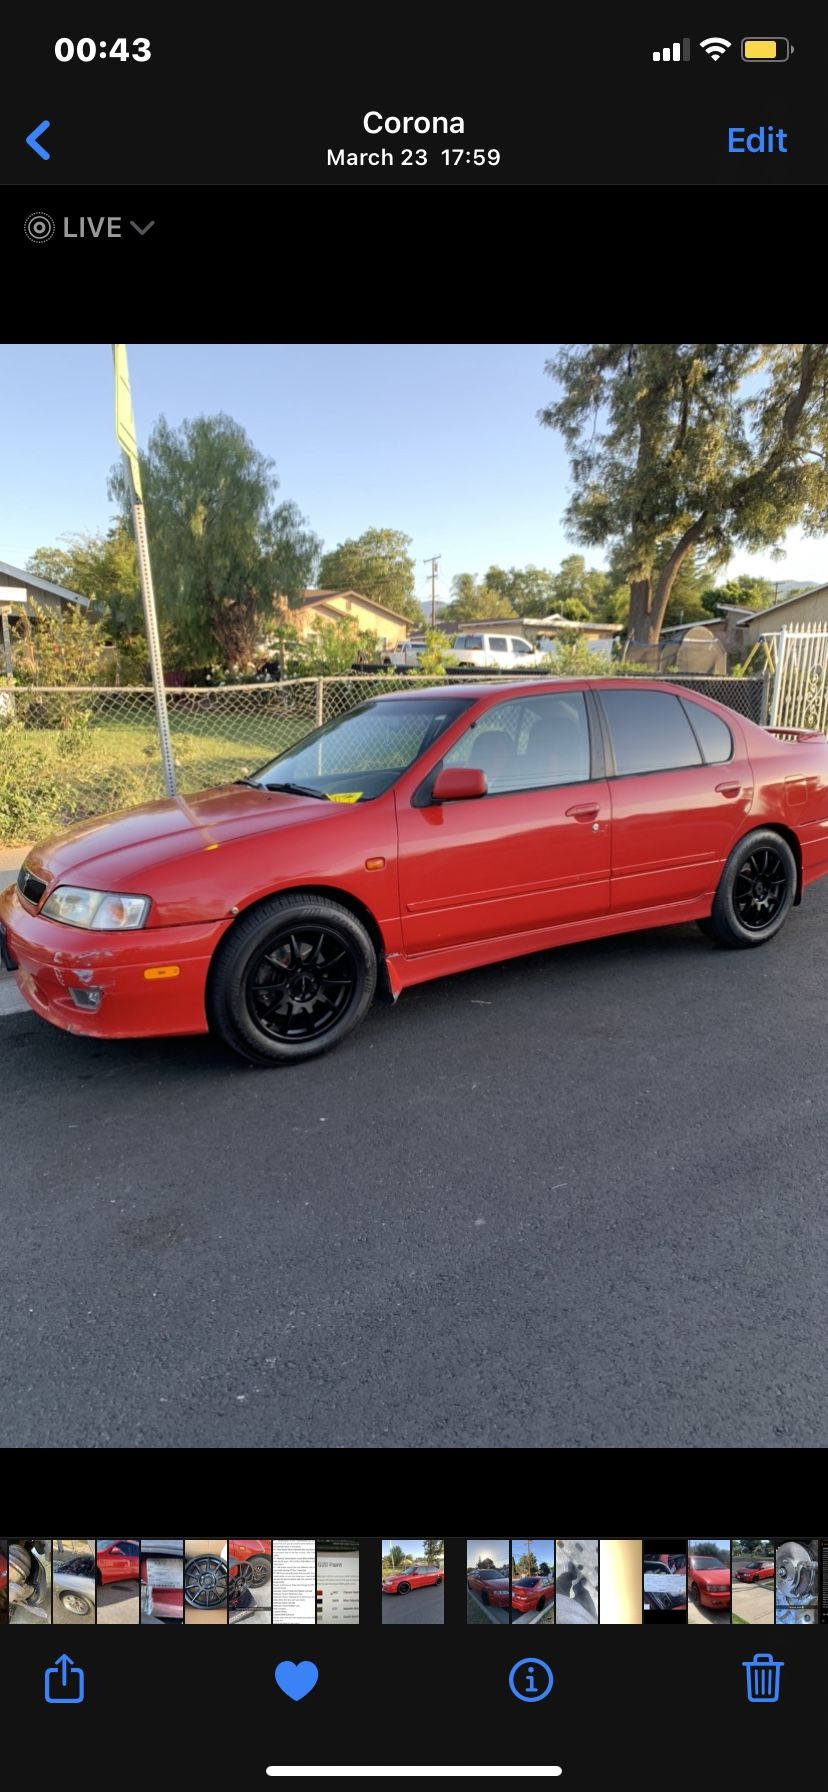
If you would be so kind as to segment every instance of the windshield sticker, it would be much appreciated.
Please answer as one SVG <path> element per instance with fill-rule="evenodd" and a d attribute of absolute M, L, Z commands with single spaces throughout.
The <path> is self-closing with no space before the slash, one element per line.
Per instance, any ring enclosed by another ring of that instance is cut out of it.
<path fill-rule="evenodd" d="M 356 792 L 344 793 L 327 793 L 328 800 L 337 803 L 354 803 L 358 801 L 362 795 L 361 791 Z"/>

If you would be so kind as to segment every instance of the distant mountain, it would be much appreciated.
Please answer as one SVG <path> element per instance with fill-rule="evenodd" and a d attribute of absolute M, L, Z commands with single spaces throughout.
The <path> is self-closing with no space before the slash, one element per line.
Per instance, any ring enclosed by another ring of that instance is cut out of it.
<path fill-rule="evenodd" d="M 789 580 L 774 582 L 775 590 L 774 602 L 781 602 L 796 590 L 808 590 L 818 588 L 814 581 L 796 580 Z"/>

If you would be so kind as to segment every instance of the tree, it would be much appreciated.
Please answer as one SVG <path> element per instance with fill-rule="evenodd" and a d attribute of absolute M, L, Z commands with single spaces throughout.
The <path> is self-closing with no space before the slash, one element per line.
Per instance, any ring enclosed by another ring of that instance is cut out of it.
<path fill-rule="evenodd" d="M 187 420 L 176 430 L 162 416 L 154 427 L 141 463 L 151 554 L 160 616 L 172 621 L 180 648 L 191 664 L 215 663 L 228 670 L 249 668 L 277 593 L 295 603 L 311 580 L 320 544 L 293 503 L 275 501 L 278 485 L 273 462 L 259 452 L 241 426 L 224 414 Z M 128 510 L 122 470 L 114 468 L 109 488 Z"/>
<path fill-rule="evenodd" d="M 425 1560 L 430 1564 L 435 1562 L 443 1555 L 444 1547 L 444 1539 L 426 1539 L 423 1543 L 423 1549 Z"/>
<path fill-rule="evenodd" d="M 392 1545 L 389 1550 L 389 1561 L 392 1568 L 396 1568 L 401 1565 L 404 1559 L 404 1554 L 402 1548 L 398 1545 Z"/>
<path fill-rule="evenodd" d="M 322 556 L 318 575 L 320 588 L 331 590 L 353 590 L 419 624 L 423 622 L 423 611 L 415 596 L 415 568 L 413 559 L 408 552 L 412 539 L 398 530 L 370 528 L 358 538 L 349 538 Z"/>
<path fill-rule="evenodd" d="M 707 586 L 702 593 L 702 600 L 706 611 L 715 615 L 722 604 L 732 604 L 758 610 L 769 607 L 775 602 L 775 588 L 772 581 L 757 576 L 743 574 L 719 586 Z"/>
<path fill-rule="evenodd" d="M 554 607 L 555 577 L 548 571 L 530 564 L 523 568 L 512 567 L 507 571 L 497 566 L 490 567 L 484 576 L 483 585 L 499 595 L 500 603 L 509 605 L 511 609 L 502 609 L 498 606 L 490 613 L 508 615 L 513 611 L 517 616 L 541 616 L 549 613 Z"/>
<path fill-rule="evenodd" d="M 709 566 L 722 565 L 736 546 L 776 549 L 786 531 L 797 524 L 808 534 L 822 534 L 828 527 L 828 407 L 825 403 L 828 344 L 624 344 L 565 346 L 545 369 L 559 383 L 560 396 L 539 413 L 541 424 L 560 430 L 569 452 L 574 491 L 565 516 L 578 541 L 612 548 L 615 565 L 630 588 L 630 634 L 638 642 L 657 642 L 676 577 L 689 552 L 703 546 Z"/>
<path fill-rule="evenodd" d="M 462 573 L 454 576 L 451 583 L 452 601 L 442 610 L 442 619 L 463 622 L 494 618 L 511 618 L 517 614 L 512 604 L 497 590 L 488 586 L 485 582 L 478 584 L 476 574 Z"/>

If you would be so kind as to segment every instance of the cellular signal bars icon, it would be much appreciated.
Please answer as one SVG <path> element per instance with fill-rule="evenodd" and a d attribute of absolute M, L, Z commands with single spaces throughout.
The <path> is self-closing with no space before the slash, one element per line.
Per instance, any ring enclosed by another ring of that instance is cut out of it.
<path fill-rule="evenodd" d="M 690 59 L 691 40 L 687 37 L 680 41 L 676 41 L 670 46 L 665 47 L 652 53 L 652 61 L 657 62 L 673 62 L 686 61 Z"/>

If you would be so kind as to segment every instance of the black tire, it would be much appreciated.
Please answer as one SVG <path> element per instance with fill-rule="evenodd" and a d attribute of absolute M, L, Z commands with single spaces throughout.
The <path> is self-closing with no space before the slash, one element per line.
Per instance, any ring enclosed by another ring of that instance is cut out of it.
<path fill-rule="evenodd" d="M 755 947 L 774 937 L 783 925 L 795 898 L 797 883 L 797 867 L 792 849 L 783 837 L 771 829 L 761 829 L 747 836 L 733 849 L 724 868 L 714 902 L 709 923 L 710 935 L 721 945 L 734 948 Z"/>
<path fill-rule="evenodd" d="M 247 1567 L 251 1570 L 251 1585 L 258 1587 L 265 1585 L 271 1578 L 271 1561 L 269 1557 L 262 1555 L 248 1557 Z"/>
<path fill-rule="evenodd" d="M 366 928 L 346 907 L 330 898 L 298 892 L 268 900 L 240 918 L 219 946 L 211 966 L 207 995 L 208 1024 L 228 1046 L 251 1062 L 262 1065 L 289 1064 L 315 1057 L 337 1044 L 361 1022 L 376 992 L 377 956 Z"/>
<path fill-rule="evenodd" d="M 397 1590 L 399 1596 L 401 1596 L 409 1593 L 410 1589 L 409 1585 L 404 1583 L 399 1586 Z"/>
<path fill-rule="evenodd" d="M 489 1605 L 490 1601 L 488 1593 L 484 1590 L 481 1590 L 480 1596 L 482 1604 L 485 1606 Z"/>
<path fill-rule="evenodd" d="M 691 1582 L 690 1591 L 690 1599 L 697 1607 L 701 1608 L 701 1601 L 699 1589 L 695 1582 Z"/>
<path fill-rule="evenodd" d="M 543 1596 L 538 1600 L 536 1608 L 538 1612 L 542 1611 L 545 1607 L 546 1601 Z"/>

